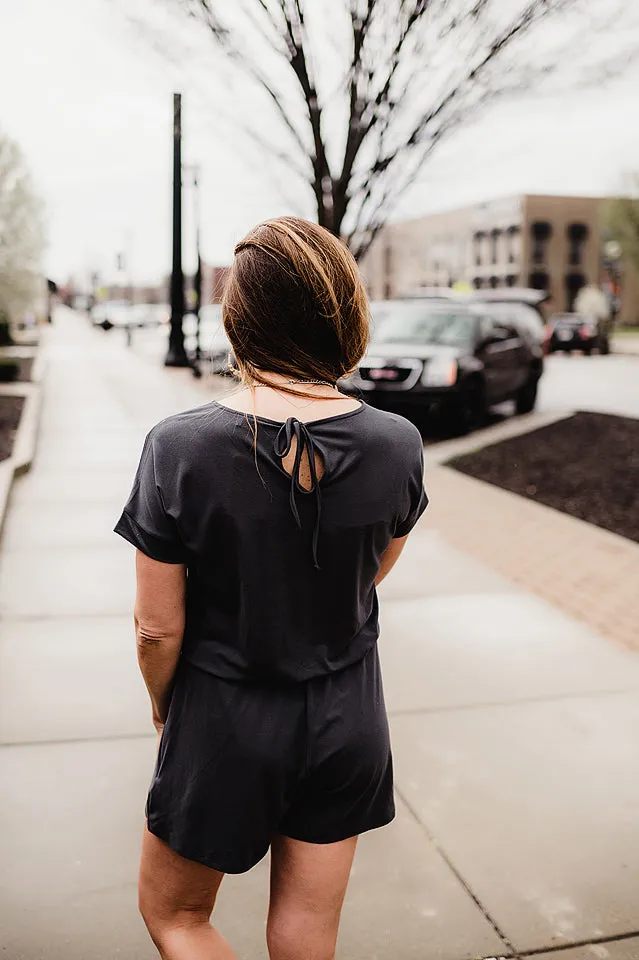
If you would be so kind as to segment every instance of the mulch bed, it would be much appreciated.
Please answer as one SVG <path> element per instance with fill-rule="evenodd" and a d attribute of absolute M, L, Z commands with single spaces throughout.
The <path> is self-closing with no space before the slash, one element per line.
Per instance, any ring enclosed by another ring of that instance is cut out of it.
<path fill-rule="evenodd" d="M 20 419 L 21 412 L 24 404 L 24 397 L 0 396 L 0 461 L 7 459 L 11 454 L 17 429 Z"/>
<path fill-rule="evenodd" d="M 639 419 L 587 412 L 580 412 L 567 419 L 452 460 L 448 465 L 468 475 L 537 501 L 630 539 L 639 542 Z"/>

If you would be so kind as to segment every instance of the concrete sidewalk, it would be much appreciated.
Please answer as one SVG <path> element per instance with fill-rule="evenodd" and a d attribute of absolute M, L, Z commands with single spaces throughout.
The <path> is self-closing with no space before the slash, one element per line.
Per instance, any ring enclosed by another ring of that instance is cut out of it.
<path fill-rule="evenodd" d="M 409 542 L 401 562 L 383 588 L 383 660 L 397 771 L 398 815 L 395 825 L 362 838 L 345 910 L 338 956 L 343 960 L 464 960 L 493 957 L 635 960 L 639 957 L 639 777 L 639 660 L 458 549 L 444 534 L 461 489 L 438 478 L 433 504 Z M 137 670 L 132 632 L 133 551 L 109 532 L 129 489 L 144 433 L 158 418 L 211 398 L 211 386 L 182 371 L 166 371 L 125 348 L 116 330 L 109 337 L 62 310 L 51 332 L 40 445 L 34 469 L 14 490 L 2 547 L 0 578 L 0 862 L 0 948 L 10 960 L 151 960 L 155 955 L 136 912 L 135 881 L 144 798 L 153 763 L 154 741 L 145 692 Z M 264 925 L 268 879 L 266 861 L 246 876 L 224 880 L 216 919 L 243 960 L 265 960 Z M 500 500 L 494 500 L 493 528 L 500 529 Z M 509 512 L 510 535 L 516 543 L 516 516 Z"/>

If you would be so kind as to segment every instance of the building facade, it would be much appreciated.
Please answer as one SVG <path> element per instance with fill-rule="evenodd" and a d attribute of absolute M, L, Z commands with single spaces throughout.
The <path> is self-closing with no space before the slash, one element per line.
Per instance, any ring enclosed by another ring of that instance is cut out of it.
<path fill-rule="evenodd" d="M 216 266 L 202 263 L 202 305 L 221 302 L 229 272 L 231 267 L 225 266 Z"/>
<path fill-rule="evenodd" d="M 423 287 L 450 286 L 461 283 L 480 289 L 513 286 L 531 287 L 549 292 L 548 310 L 556 312 L 571 310 L 579 290 L 587 284 L 600 285 L 602 278 L 603 201 L 596 198 L 523 195 L 483 203 L 461 209 L 385 226 L 363 260 L 361 267 L 372 299 L 385 299 L 418 293 Z M 621 319 L 633 323 L 636 306 L 633 298 L 625 298 Z"/>

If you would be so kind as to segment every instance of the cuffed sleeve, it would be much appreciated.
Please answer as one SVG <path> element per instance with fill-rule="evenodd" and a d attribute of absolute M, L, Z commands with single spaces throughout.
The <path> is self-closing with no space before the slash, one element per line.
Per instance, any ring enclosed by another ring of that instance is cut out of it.
<path fill-rule="evenodd" d="M 146 439 L 130 497 L 115 527 L 114 531 L 152 559 L 168 563 L 185 563 L 185 549 L 179 534 L 177 523 L 167 510 L 156 468 L 155 445 L 158 441 L 152 430 Z"/>
<path fill-rule="evenodd" d="M 419 447 L 408 470 L 406 501 L 406 509 L 403 515 L 398 518 L 395 526 L 394 537 L 400 538 L 408 535 L 421 517 L 429 503 L 429 499 L 424 488 L 424 480 L 423 475 L 424 471 L 423 448 L 421 438 L 419 438 Z"/>

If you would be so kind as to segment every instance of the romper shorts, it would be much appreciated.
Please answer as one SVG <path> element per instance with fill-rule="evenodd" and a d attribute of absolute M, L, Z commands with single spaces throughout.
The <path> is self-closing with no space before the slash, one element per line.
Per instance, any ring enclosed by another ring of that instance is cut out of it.
<path fill-rule="evenodd" d="M 182 856 L 225 873 L 242 873 L 253 867 L 267 852 L 273 836 L 279 834 L 303 841 L 321 844 L 336 842 L 388 824 L 394 816 L 392 759 L 376 643 L 361 661 L 342 670 L 305 681 L 228 681 L 181 660 L 146 806 L 148 829 Z"/>

